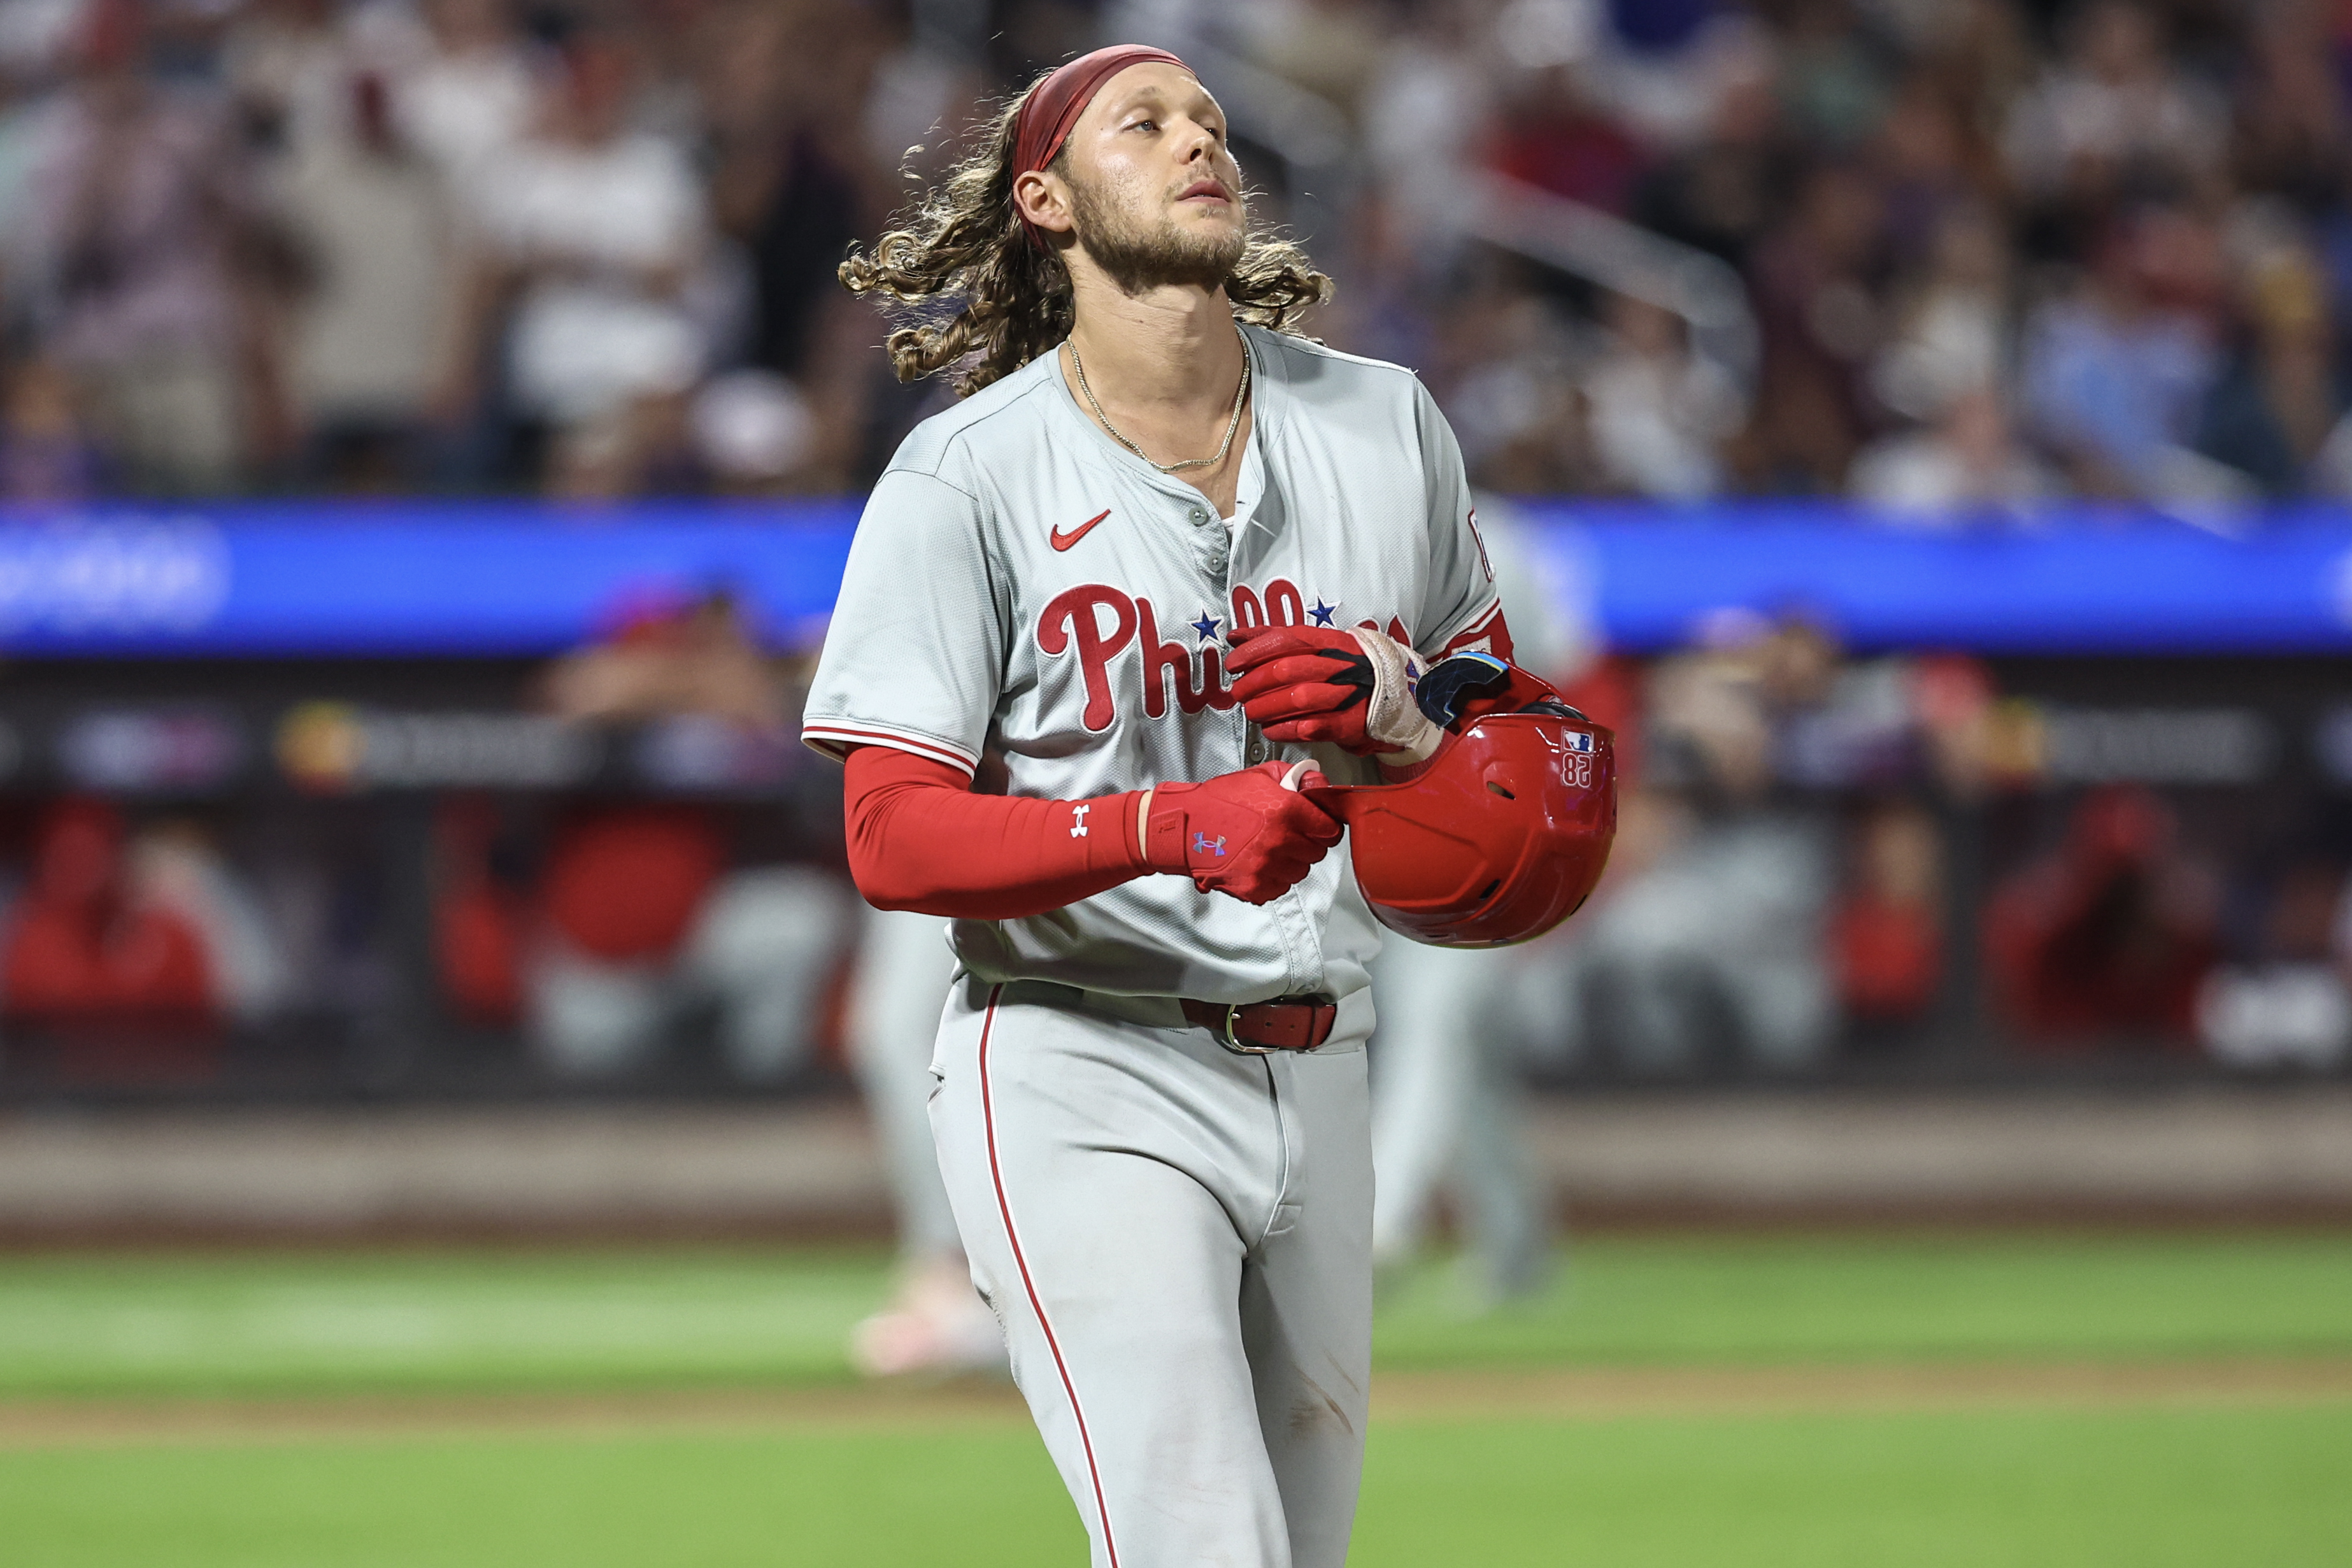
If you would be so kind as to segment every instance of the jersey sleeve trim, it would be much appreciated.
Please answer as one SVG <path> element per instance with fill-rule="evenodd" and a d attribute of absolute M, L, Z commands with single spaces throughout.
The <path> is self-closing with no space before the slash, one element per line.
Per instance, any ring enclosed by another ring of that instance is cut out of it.
<path fill-rule="evenodd" d="M 1499 595 L 1495 595 L 1465 625 L 1437 643 L 1433 657 L 1444 658 L 1477 640 L 1490 630 L 1502 615 L 1504 606 Z"/>
<path fill-rule="evenodd" d="M 917 467 L 902 459 L 895 460 L 885 471 L 886 476 L 894 474 L 927 479 L 954 492 L 977 508 L 984 505 L 981 498 L 966 488 L 945 477 L 939 469 L 946 461 L 956 443 L 963 439 L 965 432 L 960 431 L 947 438 L 931 468 Z"/>
<path fill-rule="evenodd" d="M 976 773 L 979 756 L 962 746 L 920 731 L 869 721 L 851 721 L 813 718 L 803 724 L 802 739 L 809 747 L 836 761 L 844 760 L 850 750 L 862 745 L 882 745 L 953 766 L 969 777 Z"/>

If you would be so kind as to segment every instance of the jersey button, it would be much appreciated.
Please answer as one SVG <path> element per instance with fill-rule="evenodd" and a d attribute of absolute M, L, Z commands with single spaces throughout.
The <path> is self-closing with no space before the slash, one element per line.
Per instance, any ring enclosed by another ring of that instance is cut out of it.
<path fill-rule="evenodd" d="M 1265 760 L 1265 746 L 1261 736 L 1252 732 L 1245 744 L 1244 752 L 1245 764 L 1254 766 Z"/>
<path fill-rule="evenodd" d="M 1190 520 L 1196 524 L 1205 524 L 1209 520 L 1209 515 L 1205 510 L 1196 507 L 1189 512 Z"/>

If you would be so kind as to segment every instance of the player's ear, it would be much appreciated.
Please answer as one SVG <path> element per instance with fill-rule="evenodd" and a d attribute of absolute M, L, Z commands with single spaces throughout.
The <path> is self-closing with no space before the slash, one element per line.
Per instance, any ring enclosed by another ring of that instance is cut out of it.
<path fill-rule="evenodd" d="M 1016 176 L 1011 194 L 1018 214 L 1036 228 L 1050 234 L 1068 233 L 1075 227 L 1069 185 L 1060 174 L 1049 171 L 1027 171 Z"/>

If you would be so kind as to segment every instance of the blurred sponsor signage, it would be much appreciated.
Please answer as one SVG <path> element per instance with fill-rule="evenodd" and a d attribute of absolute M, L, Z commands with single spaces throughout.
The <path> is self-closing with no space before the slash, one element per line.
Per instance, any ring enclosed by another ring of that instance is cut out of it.
<path fill-rule="evenodd" d="M 769 797 L 785 794 L 815 761 L 789 730 L 768 733 L 705 716 L 681 716 L 617 730 L 578 724 L 541 714 L 494 710 L 403 710 L 320 700 L 280 710 L 241 710 L 228 703 L 116 703 L 0 712 L 0 784 L 15 790 L 76 791 L 111 795 L 218 795 L 279 782 L 313 795 L 433 789 L 589 790 L 629 795 Z"/>
<path fill-rule="evenodd" d="M 304 790 L 325 793 L 373 788 L 499 787 L 507 788 L 558 788 L 587 783 L 599 770 L 604 747 L 597 732 L 544 716 L 490 712 L 398 713 L 365 710 L 337 703 L 318 701 L 295 708 L 283 717 L 276 735 L 276 757 L 289 780 Z"/>
<path fill-rule="evenodd" d="M 823 632 L 861 504 L 842 500 L 650 503 L 585 511 L 527 502 L 247 505 L 152 520 L 57 521 L 0 515 L 0 648 L 20 654 L 523 656 L 559 653 L 608 631 L 617 605 L 726 588 L 772 647 L 808 646 Z M 2352 515 L 2317 507 L 2260 516 L 2229 539 L 2154 514 L 2089 505 L 2037 511 L 2032 519 L 1929 530 L 1893 528 L 1840 503 L 1741 503 L 1675 508 L 1540 500 L 1518 507 L 1538 569 L 1515 591 L 1549 593 L 1619 649 L 1641 652 L 1684 645 L 1712 616 L 1803 611 L 1857 649 L 1931 647 L 1990 653 L 2352 652 Z"/>
<path fill-rule="evenodd" d="M 31 524 L 0 525 L 0 636 L 15 643 L 201 636 L 220 616 L 232 596 L 232 552 L 220 528 L 200 517 L 165 520 L 53 521 Z"/>
<path fill-rule="evenodd" d="M 651 722 L 637 735 L 633 752 L 636 773 L 655 788 L 678 792 L 756 790 L 783 784 L 808 752 L 790 731 L 763 732 L 710 715 L 680 715 Z"/>
<path fill-rule="evenodd" d="M 232 784 L 244 763 L 246 749 L 242 731 L 229 714 L 202 707 L 101 708 L 68 717 L 55 738 L 58 770 L 63 781 L 77 788 L 108 794 L 174 794 L 212 792 Z"/>
<path fill-rule="evenodd" d="M 1994 706 L 1989 751 L 1993 773 L 2014 784 L 2081 784 L 2124 782 L 2179 785 L 2242 785 L 2269 778 L 2279 759 L 2279 736 L 2270 719 L 2247 709 L 2105 709 L 2049 705 L 2012 699 Z"/>
<path fill-rule="evenodd" d="M 2352 785 L 2352 704 L 2334 708 L 2321 718 L 2314 732 L 2314 751 L 2323 772 L 2331 782 L 2339 785 Z"/>

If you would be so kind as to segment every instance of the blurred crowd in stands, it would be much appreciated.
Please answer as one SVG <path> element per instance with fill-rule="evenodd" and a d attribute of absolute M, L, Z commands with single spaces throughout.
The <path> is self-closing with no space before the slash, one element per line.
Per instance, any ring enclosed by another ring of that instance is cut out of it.
<path fill-rule="evenodd" d="M 568 496 L 854 489 L 938 392 L 895 388 L 874 351 L 878 323 L 832 280 L 845 247 L 874 236 L 982 107 L 1067 55 L 1114 37 L 1176 47 L 1228 100 L 1265 219 L 1299 229 L 1342 289 L 1315 330 L 1339 345 L 1413 364 L 1441 395 L 1483 485 L 1518 493 L 1854 495 L 1911 520 L 2072 495 L 2143 499 L 2193 512 L 2352 489 L 2352 387 L 2336 324 L 2352 305 L 2352 195 L 2345 176 L 2352 22 L 2331 0 L 6 0 L 0 10 L 0 282 L 6 332 L 0 493 L 28 501 L 126 492 L 532 490 Z"/>
<path fill-rule="evenodd" d="M 2069 497 L 2138 500 L 2210 524 L 2256 500 L 2352 493 L 2352 9 L 2318 0 L 0 0 L 0 501 L 67 502 L 116 495 L 541 493 L 566 499 L 855 492 L 945 392 L 889 382 L 875 316 L 834 281 L 845 248 L 873 237 L 983 106 L 1066 56 L 1114 37 L 1176 47 L 1227 100 L 1263 217 L 1301 232 L 1341 289 L 1312 330 L 1341 347 L 1414 365 L 1440 396 L 1486 490 L 1692 501 L 1722 495 L 1854 496 L 1893 525 L 1927 526 Z M 2285 767 L 2259 714 L 2058 722 L 1961 656 L 1846 657 L 1829 626 L 1740 612 L 1652 662 L 1563 649 L 1555 668 L 1627 757 L 1622 839 L 1594 906 L 1522 967 L 1511 1010 L 1527 1052 L 1562 1069 L 1645 1076 L 1813 1069 L 1843 1052 L 2000 1038 L 2026 1050 L 2198 1047 L 2242 1068 L 2338 1068 L 2352 1060 L 2352 824 L 2253 785 Z M 510 1032 L 559 1076 L 625 1080 L 696 1036 L 736 1079 L 789 1080 L 835 1028 L 856 921 L 839 867 L 837 776 L 791 744 L 793 679 L 721 596 L 632 613 L 610 637 L 543 670 L 520 702 L 544 723 L 627 728 L 692 718 L 760 739 L 740 777 L 714 730 L 661 731 L 677 790 L 595 787 L 530 752 L 510 779 L 364 778 L 362 719 L 318 704 L 276 730 L 277 775 L 197 808 L 102 803 L 106 789 L 0 806 L 0 1008 L 10 1040 L 148 1025 L 216 1037 L 278 1017 Z M 460 715 L 411 749 L 489 757 L 488 721 Z M 2116 752 L 2064 773 L 2061 742 Z"/>

